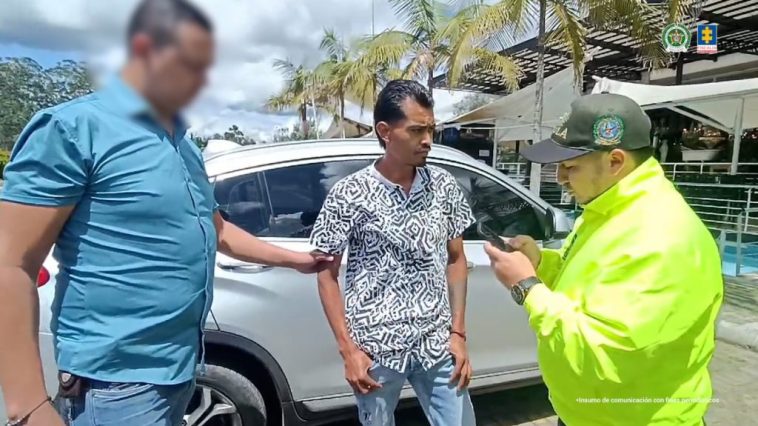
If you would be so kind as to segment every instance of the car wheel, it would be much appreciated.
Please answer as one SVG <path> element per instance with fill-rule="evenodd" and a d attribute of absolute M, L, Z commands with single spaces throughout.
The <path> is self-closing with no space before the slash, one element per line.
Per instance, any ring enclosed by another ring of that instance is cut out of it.
<path fill-rule="evenodd" d="M 253 383 L 239 373 L 224 367 L 207 364 L 205 375 L 198 375 L 194 394 L 184 417 L 184 425 L 189 426 L 266 426 L 266 411 L 263 397 Z"/>

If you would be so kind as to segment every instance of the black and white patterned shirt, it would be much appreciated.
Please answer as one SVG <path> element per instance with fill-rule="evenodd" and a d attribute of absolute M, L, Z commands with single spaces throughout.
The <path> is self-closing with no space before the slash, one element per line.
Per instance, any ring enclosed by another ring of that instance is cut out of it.
<path fill-rule="evenodd" d="M 328 194 L 311 234 L 311 245 L 324 252 L 340 256 L 348 249 L 346 274 L 344 283 L 346 320 L 353 341 L 376 361 L 386 367 L 403 373 L 413 358 L 428 370 L 448 355 L 451 315 L 446 274 L 448 259 L 447 242 L 460 236 L 475 221 L 470 207 L 454 177 L 443 169 L 431 166 L 417 168 L 416 178 L 408 195 L 397 185 L 389 181 L 372 165 L 339 181 Z"/>

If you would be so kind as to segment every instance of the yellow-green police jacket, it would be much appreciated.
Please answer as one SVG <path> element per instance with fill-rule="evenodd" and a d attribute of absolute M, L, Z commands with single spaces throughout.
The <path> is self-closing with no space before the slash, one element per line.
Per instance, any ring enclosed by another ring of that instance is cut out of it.
<path fill-rule="evenodd" d="M 708 368 L 714 350 L 715 322 L 723 297 L 721 262 L 716 242 L 707 229 L 665 176 L 658 162 L 651 158 L 612 188 L 587 205 L 561 250 L 543 250 L 537 276 L 547 285 L 534 287 L 524 302 L 530 317 L 530 325 L 537 333 L 539 362 L 555 411 L 568 426 L 587 426 L 700 425 L 713 394 Z"/>

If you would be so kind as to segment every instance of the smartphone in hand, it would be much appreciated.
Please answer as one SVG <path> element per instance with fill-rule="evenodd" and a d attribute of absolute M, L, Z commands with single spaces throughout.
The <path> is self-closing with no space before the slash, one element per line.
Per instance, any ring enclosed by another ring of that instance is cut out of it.
<path fill-rule="evenodd" d="M 484 223 L 485 222 L 480 221 L 477 225 L 477 232 L 494 246 L 502 251 L 509 252 L 513 252 L 514 250 L 511 246 L 506 243 L 497 233 Z"/>

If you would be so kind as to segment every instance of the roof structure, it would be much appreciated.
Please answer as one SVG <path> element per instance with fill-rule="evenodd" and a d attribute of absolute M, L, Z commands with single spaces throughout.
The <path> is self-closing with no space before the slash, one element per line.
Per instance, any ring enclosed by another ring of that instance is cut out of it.
<path fill-rule="evenodd" d="M 669 66 L 704 60 L 714 60 L 719 56 L 738 52 L 758 55 L 758 0 L 702 0 L 701 9 L 698 19 L 694 22 L 690 21 L 693 35 L 689 51 Z M 622 32 L 608 31 L 589 28 L 586 41 L 586 52 L 593 52 L 592 57 L 585 65 L 585 86 L 592 83 L 591 75 L 619 80 L 634 81 L 640 80 L 643 72 L 649 70 L 638 56 L 639 42 L 630 41 L 629 36 Z M 520 83 L 522 88 L 536 81 L 537 57 L 537 38 L 535 37 L 499 52 L 514 58 L 525 74 Z M 506 88 L 498 82 L 497 76 L 482 71 L 472 70 L 466 72 L 462 81 L 455 89 L 495 94 L 507 94 Z M 696 24 L 718 24 L 718 54 L 697 54 Z M 572 62 L 570 53 L 564 48 L 545 47 L 545 75 L 548 76 L 570 66 Z M 660 3 L 662 7 L 646 17 L 651 23 L 664 24 L 665 2 L 657 0 L 649 0 L 650 3 Z M 449 88 L 444 74 L 435 78 L 435 88 Z"/>

